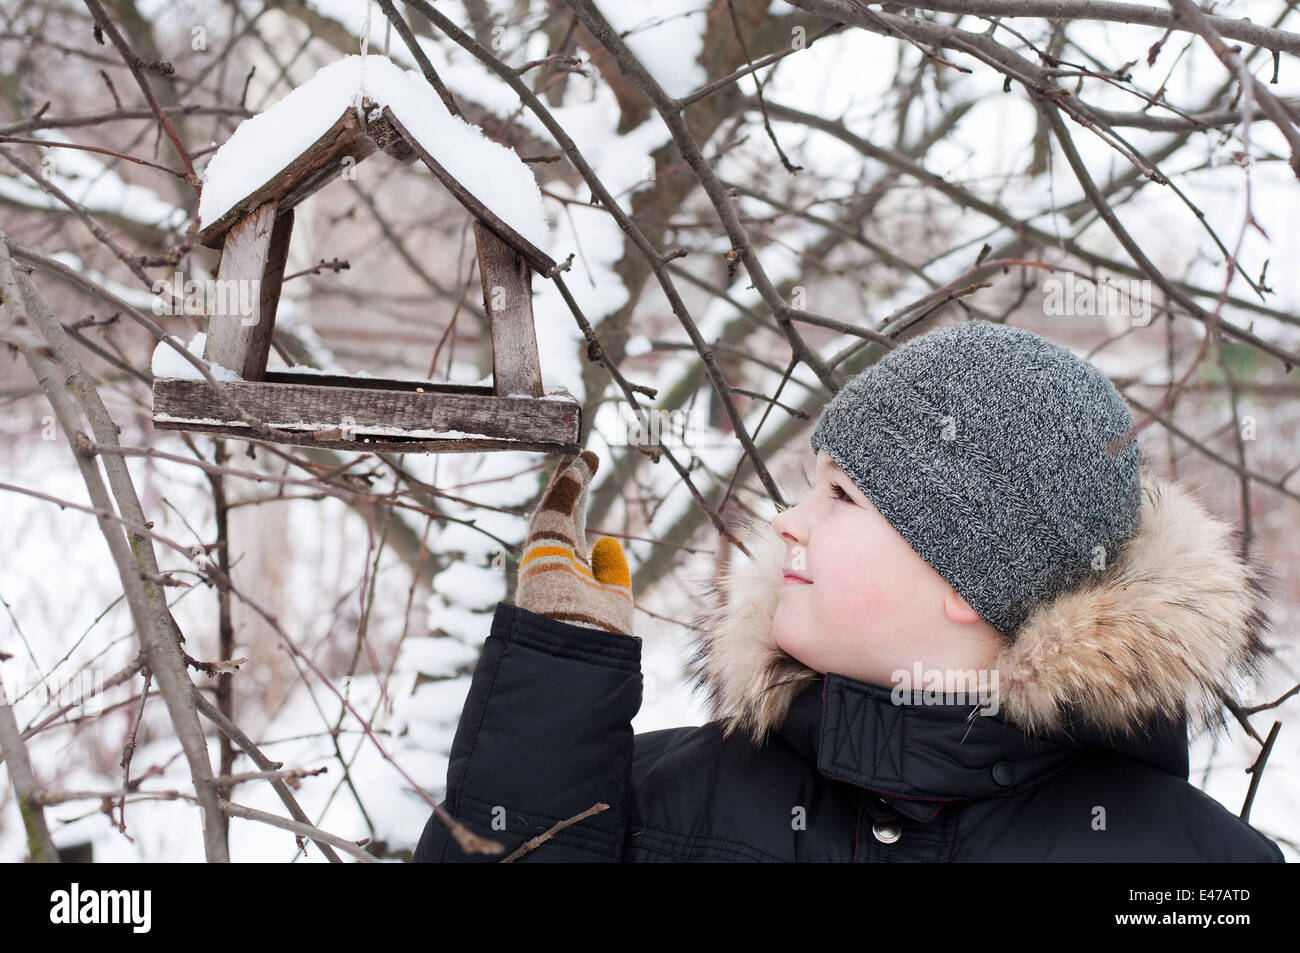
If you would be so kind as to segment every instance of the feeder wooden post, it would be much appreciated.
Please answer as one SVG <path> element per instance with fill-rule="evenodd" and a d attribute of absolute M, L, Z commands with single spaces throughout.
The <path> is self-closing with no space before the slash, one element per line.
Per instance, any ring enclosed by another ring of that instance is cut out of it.
<path fill-rule="evenodd" d="M 227 232 L 218 269 L 217 284 L 227 306 L 211 314 L 203 357 L 207 360 L 232 370 L 246 380 L 255 381 L 264 379 L 293 220 L 292 209 L 277 216 L 277 202 L 269 201 L 260 206 Z M 243 315 L 237 305 L 245 299 L 251 304 L 251 314 Z M 255 282 L 256 294 L 244 295 L 244 282 Z"/>
<path fill-rule="evenodd" d="M 491 323 L 494 382 L 497 395 L 523 395 L 539 398 L 544 395 L 531 301 L 531 268 L 522 256 L 481 222 L 476 220 L 474 227 L 485 310 Z"/>

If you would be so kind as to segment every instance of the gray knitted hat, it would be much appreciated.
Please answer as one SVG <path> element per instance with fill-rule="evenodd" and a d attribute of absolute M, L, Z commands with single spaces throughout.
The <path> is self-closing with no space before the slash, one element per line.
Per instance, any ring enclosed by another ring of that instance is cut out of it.
<path fill-rule="evenodd" d="M 846 383 L 820 414 L 810 440 L 814 452 L 823 448 L 911 546 L 992 627 L 1011 640 L 1034 607 L 1076 586 L 1087 575 L 1113 563 L 1121 546 L 1136 534 L 1142 503 L 1138 441 L 1134 439 L 1115 455 L 1105 445 L 1133 425 L 1125 401 L 1101 371 L 1063 347 L 1027 330 L 976 320 L 934 330 L 902 344 Z"/>

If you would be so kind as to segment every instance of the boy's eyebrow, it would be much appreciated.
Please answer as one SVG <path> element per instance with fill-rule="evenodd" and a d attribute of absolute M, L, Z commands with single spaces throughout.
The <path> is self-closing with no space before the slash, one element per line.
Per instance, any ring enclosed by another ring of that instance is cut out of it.
<path fill-rule="evenodd" d="M 823 458 L 819 456 L 817 466 L 819 470 L 825 470 L 829 471 L 828 478 L 839 479 L 839 474 L 843 473 L 843 471 L 828 454 Z M 850 489 L 846 491 L 852 496 L 854 491 Z M 849 478 L 848 482 L 851 486 L 853 481 Z"/>

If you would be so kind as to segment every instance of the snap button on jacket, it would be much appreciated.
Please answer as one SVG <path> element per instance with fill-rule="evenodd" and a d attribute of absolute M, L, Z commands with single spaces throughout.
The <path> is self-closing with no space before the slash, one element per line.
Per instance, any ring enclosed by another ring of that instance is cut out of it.
<path fill-rule="evenodd" d="M 891 844 L 896 842 L 901 836 L 901 826 L 894 822 L 877 822 L 873 827 L 873 833 L 878 841 L 885 844 Z"/>

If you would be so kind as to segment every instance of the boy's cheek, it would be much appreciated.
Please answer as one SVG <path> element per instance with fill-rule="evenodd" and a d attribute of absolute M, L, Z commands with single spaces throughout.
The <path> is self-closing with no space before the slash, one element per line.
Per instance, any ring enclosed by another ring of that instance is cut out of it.
<path fill-rule="evenodd" d="M 851 578 L 830 580 L 830 584 L 819 593 L 821 612 L 829 622 L 838 623 L 839 627 L 850 626 L 876 628 L 892 622 L 903 606 L 905 594 L 898 589 L 898 581 L 886 576 L 873 578 L 860 571 Z"/>

